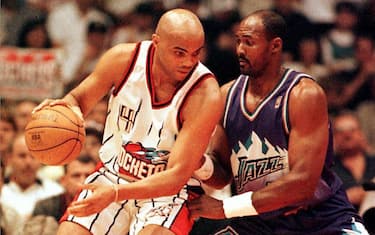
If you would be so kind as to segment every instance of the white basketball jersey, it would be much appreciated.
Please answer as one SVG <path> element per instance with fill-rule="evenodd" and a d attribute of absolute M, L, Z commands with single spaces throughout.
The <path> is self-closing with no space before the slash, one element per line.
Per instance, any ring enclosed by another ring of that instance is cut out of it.
<path fill-rule="evenodd" d="M 163 103 L 159 103 L 155 101 L 155 89 L 152 82 L 151 68 L 152 64 L 154 48 L 151 41 L 145 41 L 138 44 L 129 72 L 125 76 L 123 82 L 119 88 L 113 91 L 109 101 L 107 118 L 103 138 L 103 144 L 99 152 L 103 164 L 113 173 L 118 174 L 129 180 L 135 180 L 144 178 L 157 172 L 165 170 L 169 153 L 173 146 L 179 132 L 180 119 L 179 114 L 184 102 L 190 91 L 194 89 L 195 85 L 204 79 L 213 75 L 205 66 L 199 63 L 188 76 L 186 80 L 177 89 L 172 99 Z"/>

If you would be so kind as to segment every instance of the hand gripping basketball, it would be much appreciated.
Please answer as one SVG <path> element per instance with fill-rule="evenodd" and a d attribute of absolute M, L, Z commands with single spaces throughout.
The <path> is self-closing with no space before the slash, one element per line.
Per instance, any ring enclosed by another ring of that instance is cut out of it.
<path fill-rule="evenodd" d="M 25 128 L 25 138 L 28 148 L 32 155 L 42 163 L 50 165 L 63 165 L 70 162 L 78 156 L 81 151 L 85 138 L 85 133 L 84 124 L 81 112 L 77 106 L 75 111 L 74 109 L 65 105 L 58 104 L 51 106 L 43 106 L 39 109 L 33 112 L 32 119 Z"/>

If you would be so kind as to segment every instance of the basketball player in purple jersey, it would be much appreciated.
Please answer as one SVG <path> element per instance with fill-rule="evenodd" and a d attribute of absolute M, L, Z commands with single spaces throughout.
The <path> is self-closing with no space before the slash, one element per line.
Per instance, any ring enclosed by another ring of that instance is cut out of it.
<path fill-rule="evenodd" d="M 325 235 L 334 234 L 368 234 L 359 217 L 349 202 L 338 178 L 331 169 L 333 159 L 332 148 L 332 138 L 327 110 L 327 102 L 323 89 L 308 75 L 281 67 L 283 40 L 286 26 L 282 17 L 271 11 L 261 11 L 252 13 L 242 21 L 236 35 L 238 56 L 242 75 L 234 81 L 223 86 L 222 90 L 226 101 L 225 112 L 221 122 L 217 127 L 200 170 L 207 173 L 201 179 L 209 185 L 220 188 L 232 180 L 235 187 L 234 195 L 221 201 L 205 195 L 189 203 L 192 218 L 203 217 L 213 219 L 232 218 L 227 227 L 218 229 L 216 234 L 276 234 L 280 235 L 307 234 Z"/>
<path fill-rule="evenodd" d="M 199 165 L 215 126 L 222 114 L 223 108 L 219 86 L 213 75 L 199 60 L 199 54 L 204 45 L 204 31 L 198 17 L 189 11 L 180 9 L 175 9 L 165 13 L 160 19 L 152 40 L 131 44 L 119 44 L 104 54 L 92 74 L 62 99 L 43 101 L 36 110 L 48 105 L 65 104 L 85 116 L 104 95 L 111 91 L 102 145 L 100 152 L 101 163 L 97 170 L 86 179 L 84 189 L 68 209 L 59 228 L 58 235 L 109 234 L 117 235 L 124 234 L 188 234 L 192 226 L 186 205 L 189 194 L 187 183 L 194 171 Z"/>

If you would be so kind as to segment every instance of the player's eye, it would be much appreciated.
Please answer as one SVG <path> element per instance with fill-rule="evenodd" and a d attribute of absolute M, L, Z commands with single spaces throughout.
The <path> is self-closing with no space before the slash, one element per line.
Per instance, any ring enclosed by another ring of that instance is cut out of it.
<path fill-rule="evenodd" d="M 194 57 L 200 56 L 199 55 L 201 51 L 202 50 L 199 50 L 195 52 L 191 55 Z"/>
<path fill-rule="evenodd" d="M 179 51 L 175 51 L 174 54 L 179 57 L 185 56 L 185 52 Z"/>

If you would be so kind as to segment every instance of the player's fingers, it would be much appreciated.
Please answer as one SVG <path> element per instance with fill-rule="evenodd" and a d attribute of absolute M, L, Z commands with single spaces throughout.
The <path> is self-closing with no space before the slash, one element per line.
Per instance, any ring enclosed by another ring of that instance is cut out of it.
<path fill-rule="evenodd" d="M 69 214 L 70 214 L 81 217 L 83 216 L 87 216 L 95 213 L 95 211 L 90 207 L 86 204 L 82 204 L 78 205 L 71 205 L 68 209 Z"/>
<path fill-rule="evenodd" d="M 78 185 L 80 189 L 84 190 L 85 189 L 93 191 L 97 188 L 97 185 L 95 184 L 80 184 Z"/>
<path fill-rule="evenodd" d="M 32 114 L 33 114 L 38 111 L 49 105 L 52 101 L 51 99 L 46 99 L 44 100 L 38 105 L 33 109 Z"/>
<path fill-rule="evenodd" d="M 65 101 L 61 99 L 55 99 L 57 100 L 53 100 L 50 102 L 50 106 L 61 105 L 63 105 L 69 107 L 70 105 Z"/>

